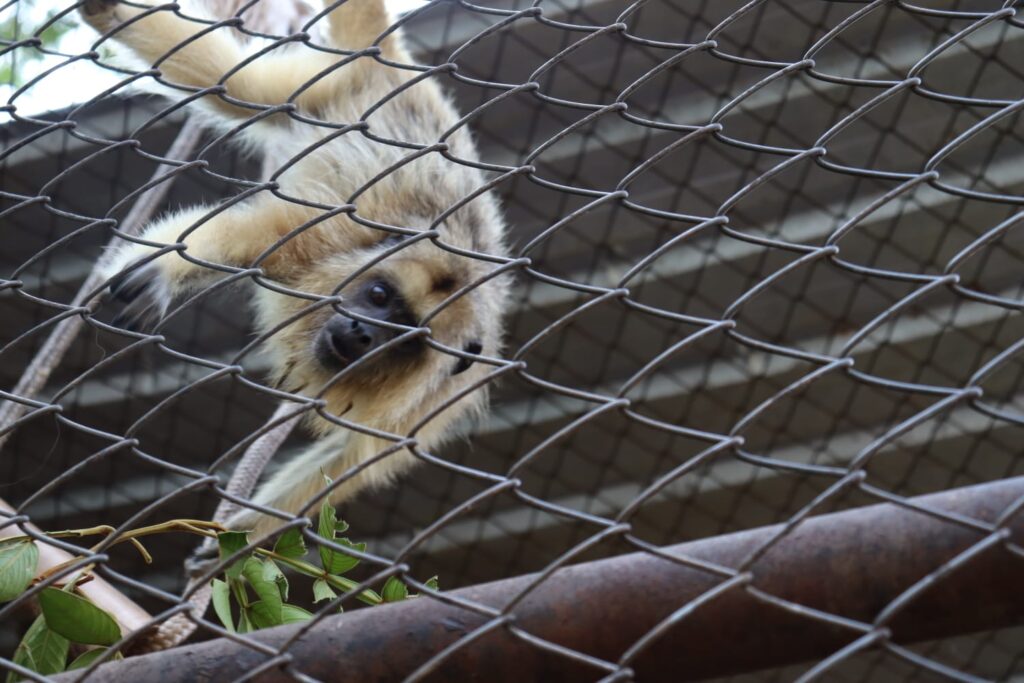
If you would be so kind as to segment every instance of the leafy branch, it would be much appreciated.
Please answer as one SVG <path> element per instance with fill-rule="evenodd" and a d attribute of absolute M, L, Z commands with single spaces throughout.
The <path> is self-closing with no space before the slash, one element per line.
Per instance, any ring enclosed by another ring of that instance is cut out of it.
<path fill-rule="evenodd" d="M 286 531 L 275 543 L 273 550 L 258 549 L 248 556 L 238 559 L 225 569 L 224 579 L 213 579 L 213 603 L 215 612 L 225 628 L 231 632 L 245 633 L 262 628 L 309 620 L 313 615 L 302 607 L 289 603 L 289 583 L 279 565 L 284 565 L 297 573 L 313 579 L 313 604 L 336 598 L 338 593 L 354 591 L 361 583 L 344 576 L 359 564 L 358 557 L 322 545 L 318 546 L 319 566 L 303 559 L 308 552 L 300 530 L 293 528 Z M 337 518 L 335 509 L 325 501 L 321 506 L 317 533 L 321 538 L 360 553 L 366 550 L 366 543 L 355 543 L 340 535 L 349 529 L 348 525 Z M 379 593 L 368 588 L 356 593 L 356 598 L 369 605 L 400 601 L 415 596 L 402 581 L 390 576 Z M 227 531 L 217 534 L 220 556 L 223 561 L 248 546 L 247 533 Z M 426 581 L 428 588 L 437 589 L 437 576 Z"/>
<path fill-rule="evenodd" d="M 16 55 L 12 54 L 6 59 L 0 62 L 0 84 L 6 84 L 18 87 L 25 83 L 24 65 L 42 59 L 45 53 L 38 49 L 18 49 Z M 35 35 L 41 47 L 55 48 L 63 36 L 76 27 L 77 23 L 65 16 L 61 21 L 54 22 Z M 16 12 L 14 15 L 0 22 L 0 45 L 10 45 L 20 40 L 24 40 L 34 35 L 23 30 Z M 53 20 L 60 10 L 52 10 L 47 13 L 43 25 Z M 27 10 L 34 3 L 22 1 L 19 6 L 22 11 Z"/>
<path fill-rule="evenodd" d="M 249 544 L 247 532 L 227 531 L 220 524 L 201 520 L 181 519 L 125 531 L 116 536 L 110 545 L 131 542 L 148 564 L 153 559 L 139 539 L 156 534 L 182 532 L 217 539 L 221 560 L 243 554 L 224 569 L 223 578 L 212 579 L 212 601 L 215 614 L 228 631 L 240 633 L 309 620 L 314 615 L 304 607 L 289 602 L 289 581 L 281 567 L 313 579 L 311 606 L 357 589 L 360 582 L 344 576 L 360 563 L 355 554 L 364 552 L 367 546 L 339 536 L 348 530 L 348 525 L 337 518 L 335 509 L 325 501 L 320 507 L 317 536 L 354 552 L 350 554 L 321 545 L 317 548 L 319 564 L 305 560 L 308 552 L 302 533 L 293 527 L 280 536 L 272 549 L 259 548 L 243 553 Z M 41 613 L 24 635 L 12 658 L 14 662 L 43 676 L 89 666 L 123 636 L 115 618 L 77 591 L 77 586 L 90 580 L 94 565 L 88 562 L 63 583 L 63 587 L 47 586 L 37 594 Z M 38 583 L 81 560 L 76 558 L 38 572 L 39 549 L 34 539 L 25 535 L 0 540 L 0 603 L 14 600 Z M 363 603 L 374 605 L 416 597 L 399 578 L 391 576 L 378 591 L 362 589 L 354 596 Z M 107 524 L 89 528 L 45 533 L 51 538 L 71 539 L 98 536 L 108 537 L 117 530 Z M 68 663 L 72 642 L 89 648 Z M 15 683 L 21 677 L 10 671 L 5 683 Z M 437 590 L 437 576 L 425 582 L 428 587 Z M 120 651 L 108 656 L 120 660 Z M 101 548 L 106 539 L 89 550 Z"/>

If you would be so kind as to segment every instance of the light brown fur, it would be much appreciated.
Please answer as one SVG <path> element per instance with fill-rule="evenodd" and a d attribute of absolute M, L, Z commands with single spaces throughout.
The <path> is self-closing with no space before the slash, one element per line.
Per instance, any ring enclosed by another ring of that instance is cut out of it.
<path fill-rule="evenodd" d="M 437 308 L 457 290 L 485 277 L 495 266 L 484 261 L 457 255 L 428 239 L 406 240 L 401 249 L 336 291 L 354 273 L 396 245 L 386 230 L 360 225 L 346 213 L 331 214 L 331 208 L 354 204 L 357 215 L 379 224 L 421 231 L 485 183 L 479 171 L 431 152 L 403 164 L 413 150 L 372 140 L 354 129 L 316 148 L 337 129 L 299 121 L 280 111 L 239 133 L 243 143 L 280 162 L 298 160 L 276 178 L 278 192 L 264 191 L 218 213 L 204 205 L 169 215 L 147 226 L 141 239 L 161 245 L 182 244 L 191 258 L 236 269 L 260 266 L 266 278 L 311 295 L 346 297 L 370 277 L 393 278 L 417 320 L 428 318 L 431 339 L 459 351 L 471 340 L 480 340 L 484 357 L 499 355 L 508 284 L 501 276 Z M 353 58 L 297 45 L 277 49 L 224 78 L 246 55 L 225 26 L 179 48 L 175 47 L 207 27 L 163 9 L 135 21 L 144 10 L 103 0 L 87 3 L 82 14 L 100 32 L 123 26 L 112 35 L 148 66 L 156 62 L 166 82 L 207 89 L 223 82 L 224 96 L 211 92 L 198 102 L 216 125 L 231 127 L 259 113 L 259 106 L 295 105 L 297 115 L 335 124 L 351 124 L 386 99 L 366 120 L 373 136 L 420 144 L 436 144 L 459 116 L 432 79 L 394 95 L 389 94 L 416 73 L 388 66 L 368 54 Z M 489 371 L 482 362 L 453 377 L 454 356 L 428 348 L 416 361 L 382 358 L 350 372 L 339 382 L 312 355 L 312 339 L 336 311 L 330 306 L 311 307 L 311 301 L 256 287 L 254 301 L 259 331 L 267 331 L 300 312 L 308 312 L 269 338 L 265 345 L 273 366 L 273 381 L 284 389 L 324 398 L 328 412 L 374 429 L 405 437 L 431 411 Z M 308 508 L 325 486 L 320 471 L 335 479 L 386 449 L 391 443 L 317 419 L 310 423 L 320 440 L 285 464 L 259 491 L 253 501 L 289 514 Z M 106 272 L 113 278 L 120 272 L 145 287 L 145 302 L 159 316 L 175 298 L 208 285 L 221 274 L 172 252 L 138 266 L 155 248 L 126 242 L 111 258 Z M 438 242 L 464 250 L 504 255 L 503 222 L 495 198 L 484 193 L 436 225 Z M 327 36 L 334 47 L 357 51 L 371 46 L 391 23 L 381 0 L 349 0 L 329 13 Z M 451 436 L 456 421 L 483 408 L 487 396 L 479 389 L 432 419 L 414 434 L 419 447 L 429 451 Z M 342 483 L 331 498 L 336 503 L 369 486 L 386 484 L 416 460 L 409 450 L 393 453 Z M 478 158 L 470 135 L 461 127 L 445 139 L 449 155 L 470 161 Z M 232 520 L 231 526 L 269 532 L 279 521 L 246 511 Z M 378 44 L 383 57 L 394 62 L 413 63 L 395 32 Z M 369 181 L 393 165 L 398 167 L 374 183 Z M 267 254 L 271 245 L 290 234 L 282 246 Z"/>

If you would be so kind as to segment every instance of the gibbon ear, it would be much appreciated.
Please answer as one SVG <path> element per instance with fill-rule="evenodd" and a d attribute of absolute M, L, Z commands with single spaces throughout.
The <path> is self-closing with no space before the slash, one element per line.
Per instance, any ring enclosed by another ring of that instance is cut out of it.
<path fill-rule="evenodd" d="M 474 361 L 460 357 L 452 373 L 452 376 L 459 374 L 470 368 Z M 463 349 L 464 353 L 475 354 L 473 355 L 479 354 L 482 350 L 482 344 L 478 341 L 474 340 L 466 344 Z"/>

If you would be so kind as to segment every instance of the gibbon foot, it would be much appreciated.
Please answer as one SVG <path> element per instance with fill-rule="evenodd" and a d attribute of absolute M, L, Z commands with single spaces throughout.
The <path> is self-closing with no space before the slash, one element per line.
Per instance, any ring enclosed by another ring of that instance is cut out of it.
<path fill-rule="evenodd" d="M 115 5 L 118 4 L 118 0 L 85 0 L 80 7 L 81 12 L 88 17 L 94 17 L 106 13 L 111 12 Z"/>
<path fill-rule="evenodd" d="M 153 261 L 140 266 L 129 272 L 124 272 L 114 277 L 109 286 L 109 297 L 127 304 L 113 320 L 112 324 L 117 327 L 136 332 L 156 324 L 162 318 L 170 303 L 171 298 L 159 265 Z"/>

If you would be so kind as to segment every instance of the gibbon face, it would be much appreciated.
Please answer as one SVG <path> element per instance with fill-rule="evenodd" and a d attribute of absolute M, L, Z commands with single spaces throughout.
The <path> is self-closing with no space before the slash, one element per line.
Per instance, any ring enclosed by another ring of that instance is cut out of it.
<path fill-rule="evenodd" d="M 315 357 L 327 370 L 339 372 L 379 349 L 384 349 L 390 365 L 395 365 L 399 359 L 412 361 L 424 351 L 425 344 L 420 336 L 387 345 L 403 333 L 405 328 L 416 326 L 417 321 L 413 316 L 398 283 L 387 277 L 379 276 L 370 279 L 346 297 L 344 307 L 349 313 L 336 313 L 329 318 L 314 339 L 313 348 Z M 384 323 L 403 327 L 392 328 Z"/>
<path fill-rule="evenodd" d="M 283 369 L 277 383 L 283 388 L 313 395 L 320 393 L 330 413 L 343 414 L 359 402 L 395 406 L 419 402 L 426 396 L 448 391 L 473 362 L 431 348 L 423 334 L 398 338 L 423 325 L 431 339 L 447 347 L 473 354 L 481 353 L 501 327 L 497 309 L 493 315 L 488 300 L 493 283 L 487 283 L 453 298 L 454 294 L 488 272 L 477 261 L 449 252 L 426 239 L 414 241 L 381 259 L 383 253 L 396 248 L 397 241 L 390 238 L 373 247 L 329 256 L 305 270 L 289 285 L 299 290 L 326 296 L 337 294 L 342 301 L 336 306 L 323 305 L 310 312 L 311 301 L 276 294 L 270 319 L 280 320 L 307 310 L 306 314 L 267 340 L 269 348 L 282 360 L 273 365 Z M 324 288 L 351 280 L 337 293 Z"/>

